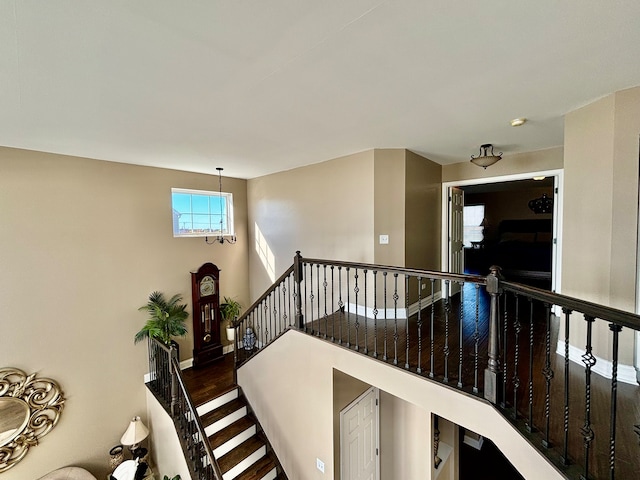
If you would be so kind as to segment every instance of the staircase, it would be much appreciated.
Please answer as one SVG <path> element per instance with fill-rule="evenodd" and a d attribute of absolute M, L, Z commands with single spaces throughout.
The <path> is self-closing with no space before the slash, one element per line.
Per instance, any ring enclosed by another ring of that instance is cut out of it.
<path fill-rule="evenodd" d="M 222 473 L 223 480 L 283 480 L 287 478 L 279 462 L 240 388 L 236 385 L 229 390 L 197 407 L 196 411 L 200 418 L 215 458 Z"/>

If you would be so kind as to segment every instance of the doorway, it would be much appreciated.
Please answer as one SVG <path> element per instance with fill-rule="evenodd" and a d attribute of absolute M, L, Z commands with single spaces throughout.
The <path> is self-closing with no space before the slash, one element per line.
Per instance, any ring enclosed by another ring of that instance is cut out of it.
<path fill-rule="evenodd" d="M 340 412 L 340 444 L 341 472 L 340 479 L 345 480 L 378 480 L 380 473 L 379 450 L 379 392 L 377 388 L 371 387 Z"/>
<path fill-rule="evenodd" d="M 443 183 L 443 214 L 442 265 L 445 272 L 487 275 L 492 264 L 502 267 L 504 276 L 509 280 L 559 292 L 561 273 L 561 236 L 562 188 L 563 174 L 562 169 L 507 176 Z M 454 197 L 463 199 L 464 218 L 475 219 L 463 224 L 463 240 L 460 246 L 457 231 L 456 220 L 452 213 L 460 208 L 453 201 Z M 455 257 L 462 257 L 462 262 Z"/>

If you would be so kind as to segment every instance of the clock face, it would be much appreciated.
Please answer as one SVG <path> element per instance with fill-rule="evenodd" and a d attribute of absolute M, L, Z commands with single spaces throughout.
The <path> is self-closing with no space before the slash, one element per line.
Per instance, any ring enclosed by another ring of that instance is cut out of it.
<path fill-rule="evenodd" d="M 207 296 L 211 295 L 215 293 L 215 286 L 214 279 L 210 276 L 206 276 L 201 279 L 200 285 L 200 292 L 201 296 Z"/>

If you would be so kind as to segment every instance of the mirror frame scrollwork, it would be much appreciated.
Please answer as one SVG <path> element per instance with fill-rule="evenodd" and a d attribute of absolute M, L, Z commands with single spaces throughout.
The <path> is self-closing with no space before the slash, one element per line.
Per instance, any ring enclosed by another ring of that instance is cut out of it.
<path fill-rule="evenodd" d="M 14 368 L 0 368 L 0 397 L 10 397 L 23 402 L 28 410 L 28 421 L 23 422 L 21 431 L 15 433 L 7 443 L 0 446 L 0 474 L 14 466 L 25 457 L 30 447 L 38 445 L 40 438 L 49 433 L 58 422 L 64 405 L 65 400 L 61 389 L 57 382 L 47 378 L 37 378 L 35 373 L 28 375 L 21 370 Z"/>

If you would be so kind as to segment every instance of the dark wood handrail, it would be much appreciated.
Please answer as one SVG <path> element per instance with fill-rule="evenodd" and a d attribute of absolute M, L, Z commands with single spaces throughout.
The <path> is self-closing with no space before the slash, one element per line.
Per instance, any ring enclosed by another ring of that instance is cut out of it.
<path fill-rule="evenodd" d="M 640 331 L 640 315 L 632 313 L 606 306 L 597 304 L 573 297 L 560 294 L 521 284 L 503 281 L 500 284 L 505 290 L 552 305 L 556 305 L 571 311 L 579 312 L 594 318 L 612 322 L 621 326 Z"/>
<path fill-rule="evenodd" d="M 203 426 L 200 417 L 197 412 L 192 398 L 188 391 L 181 372 L 179 363 L 176 358 L 172 357 L 171 360 L 175 378 L 178 383 L 180 389 L 185 398 L 190 414 L 196 426 L 209 461 L 209 463 L 213 470 L 215 479 L 218 480 L 222 480 L 223 476 L 219 466 L 214 456 L 209 443 Z"/>

